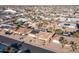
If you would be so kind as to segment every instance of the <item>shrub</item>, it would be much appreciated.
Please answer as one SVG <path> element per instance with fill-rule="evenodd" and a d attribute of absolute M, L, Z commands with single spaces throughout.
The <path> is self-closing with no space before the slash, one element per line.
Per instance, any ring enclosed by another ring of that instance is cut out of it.
<path fill-rule="evenodd" d="M 57 32 L 55 33 L 59 35 L 63 34 L 63 31 L 60 29 L 58 29 L 54 32 Z"/>
<path fill-rule="evenodd" d="M 72 35 L 75 35 L 73 36 L 79 38 L 79 32 L 76 32 Z"/>
<path fill-rule="evenodd" d="M 48 32 L 52 32 L 53 30 L 52 26 L 51 28 L 50 26 L 47 30 Z"/>

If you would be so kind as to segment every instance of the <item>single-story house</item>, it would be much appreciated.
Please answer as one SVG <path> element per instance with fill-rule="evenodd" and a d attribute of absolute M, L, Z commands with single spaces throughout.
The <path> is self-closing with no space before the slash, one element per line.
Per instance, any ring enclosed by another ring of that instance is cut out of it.
<path fill-rule="evenodd" d="M 66 22 L 64 21 L 69 22 L 75 22 L 79 21 L 79 18 L 66 18 L 62 17 L 62 19 L 61 17 L 59 21 L 62 22 Z"/>
<path fill-rule="evenodd" d="M 72 23 L 68 24 L 64 24 L 64 27 L 75 28 L 76 28 L 76 24 L 70 24 Z"/>
<path fill-rule="evenodd" d="M 75 22 L 79 21 L 79 18 L 68 18 L 67 21 L 70 22 Z"/>
<path fill-rule="evenodd" d="M 67 28 L 76 28 L 76 24 L 72 23 L 61 23 L 57 26 L 59 26 Z"/>
<path fill-rule="evenodd" d="M 16 11 L 11 9 L 7 9 L 2 12 L 4 13 L 8 13 L 15 14 L 16 12 Z"/>
<path fill-rule="evenodd" d="M 9 29 L 14 28 L 14 26 L 7 24 L 2 24 L 1 23 L 0 28 L 4 28 Z"/>
<path fill-rule="evenodd" d="M 16 23 L 22 21 L 23 22 L 30 21 L 26 18 L 20 18 L 16 20 Z"/>

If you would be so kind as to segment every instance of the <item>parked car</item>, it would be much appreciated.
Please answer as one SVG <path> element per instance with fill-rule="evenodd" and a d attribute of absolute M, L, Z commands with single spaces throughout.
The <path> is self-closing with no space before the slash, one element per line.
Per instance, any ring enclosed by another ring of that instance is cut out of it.
<path fill-rule="evenodd" d="M 63 32 L 63 35 L 66 36 L 70 36 L 72 34 L 69 32 Z"/>

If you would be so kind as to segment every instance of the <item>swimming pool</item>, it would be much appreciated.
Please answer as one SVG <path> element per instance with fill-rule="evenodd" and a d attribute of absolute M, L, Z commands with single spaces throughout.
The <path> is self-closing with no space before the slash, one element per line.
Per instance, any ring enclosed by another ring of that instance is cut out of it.
<path fill-rule="evenodd" d="M 0 43 L 0 50 L 6 48 L 4 47 L 8 47 L 7 46 Z"/>
<path fill-rule="evenodd" d="M 0 53 L 3 53 L 1 52 L 2 50 L 3 49 L 7 47 L 7 46 L 3 44 L 0 43 Z"/>

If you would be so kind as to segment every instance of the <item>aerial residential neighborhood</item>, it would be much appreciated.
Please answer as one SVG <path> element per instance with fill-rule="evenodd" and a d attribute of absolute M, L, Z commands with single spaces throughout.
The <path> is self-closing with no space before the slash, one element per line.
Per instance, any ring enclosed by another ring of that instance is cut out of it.
<path fill-rule="evenodd" d="M 73 5 L 52 5 L 50 6 L 51 5 L 45 6 L 44 5 L 38 6 L 39 5 L 33 6 L 28 6 L 30 5 L 26 6 L 27 5 L 23 6 L 12 6 L 14 5 L 8 6 L 9 5 L 5 6 L 0 6 L 0 52 L 3 53 L 78 53 L 79 51 L 79 6 L 77 5 L 71 6 Z"/>

